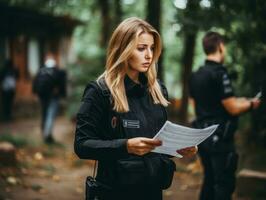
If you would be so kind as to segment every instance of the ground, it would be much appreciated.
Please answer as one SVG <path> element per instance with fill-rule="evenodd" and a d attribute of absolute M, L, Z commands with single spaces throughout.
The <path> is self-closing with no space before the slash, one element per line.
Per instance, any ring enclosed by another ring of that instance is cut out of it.
<path fill-rule="evenodd" d="M 68 120 L 64 117 L 59 117 L 56 123 L 54 133 L 57 143 L 53 145 L 47 145 L 43 143 L 39 128 L 39 118 L 31 119 L 17 120 L 14 122 L 6 124 L 1 124 L 0 129 L 0 135 L 6 134 L 11 135 L 16 138 L 17 152 L 18 165 L 15 167 L 1 167 L 0 176 L 0 200 L 79 200 L 84 199 L 84 183 L 86 176 L 92 174 L 93 161 L 83 161 L 77 158 L 73 151 L 74 123 Z M 177 165 L 177 168 L 172 185 L 169 189 L 164 191 L 164 200 L 192 200 L 197 199 L 202 178 L 202 170 L 198 159 L 195 157 L 188 159 L 174 159 Z"/>

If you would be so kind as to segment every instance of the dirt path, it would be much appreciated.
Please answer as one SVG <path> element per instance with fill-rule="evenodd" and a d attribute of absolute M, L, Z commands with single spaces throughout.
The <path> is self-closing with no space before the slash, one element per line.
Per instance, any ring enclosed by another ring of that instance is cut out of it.
<path fill-rule="evenodd" d="M 73 145 L 74 125 L 61 116 L 56 122 L 55 133 L 55 138 L 58 144 L 50 146 L 43 144 L 39 128 L 39 119 L 20 120 L 10 124 L 5 124 L 0 126 L 0 134 L 4 133 L 26 138 L 29 144 L 23 147 L 18 149 L 17 155 L 19 162 L 18 168 L 2 168 L 0 174 L 0 200 L 79 200 L 84 199 L 84 189 L 83 185 L 86 176 L 92 173 L 93 162 L 89 161 L 81 161 L 73 154 Z M 168 190 L 164 191 L 164 200 L 192 200 L 197 199 L 199 191 L 201 176 L 200 166 L 197 160 L 176 160 L 178 170 L 175 174 L 174 180 L 172 186 Z"/>

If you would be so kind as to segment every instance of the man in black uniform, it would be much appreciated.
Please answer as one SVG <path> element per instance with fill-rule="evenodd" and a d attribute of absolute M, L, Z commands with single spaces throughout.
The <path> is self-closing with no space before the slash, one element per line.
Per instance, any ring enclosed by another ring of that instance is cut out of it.
<path fill-rule="evenodd" d="M 238 156 L 235 149 L 234 138 L 234 134 L 237 128 L 237 116 L 250 110 L 256 109 L 259 106 L 260 102 L 257 98 L 250 99 L 244 98 L 238 98 L 234 96 L 234 92 L 226 69 L 223 65 L 226 49 L 225 49 L 223 37 L 219 33 L 213 32 L 208 32 L 203 39 L 203 46 L 206 57 L 205 65 L 196 72 L 192 74 L 190 81 L 190 93 L 195 102 L 196 115 L 197 119 L 192 123 L 195 128 L 203 128 L 215 124 L 219 124 L 218 130 L 209 138 L 199 146 L 199 153 L 204 169 L 204 179 L 200 196 L 200 200 L 230 200 L 235 188 L 235 173 L 237 166 Z"/>

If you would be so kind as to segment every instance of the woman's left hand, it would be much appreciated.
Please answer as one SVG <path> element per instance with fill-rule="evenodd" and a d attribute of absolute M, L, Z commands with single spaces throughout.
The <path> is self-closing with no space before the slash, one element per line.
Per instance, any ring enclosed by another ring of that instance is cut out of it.
<path fill-rule="evenodd" d="M 181 155 L 186 157 L 190 157 L 196 154 L 198 150 L 198 147 L 196 146 L 192 146 L 194 147 L 189 147 L 175 151 L 180 154 L 181 154 Z"/>

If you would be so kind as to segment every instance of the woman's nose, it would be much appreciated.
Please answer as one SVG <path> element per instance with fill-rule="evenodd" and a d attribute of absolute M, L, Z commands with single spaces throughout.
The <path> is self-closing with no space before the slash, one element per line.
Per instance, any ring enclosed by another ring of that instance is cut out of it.
<path fill-rule="evenodd" d="M 151 50 L 147 50 L 145 56 L 146 59 L 150 59 L 152 56 L 152 51 Z"/>

